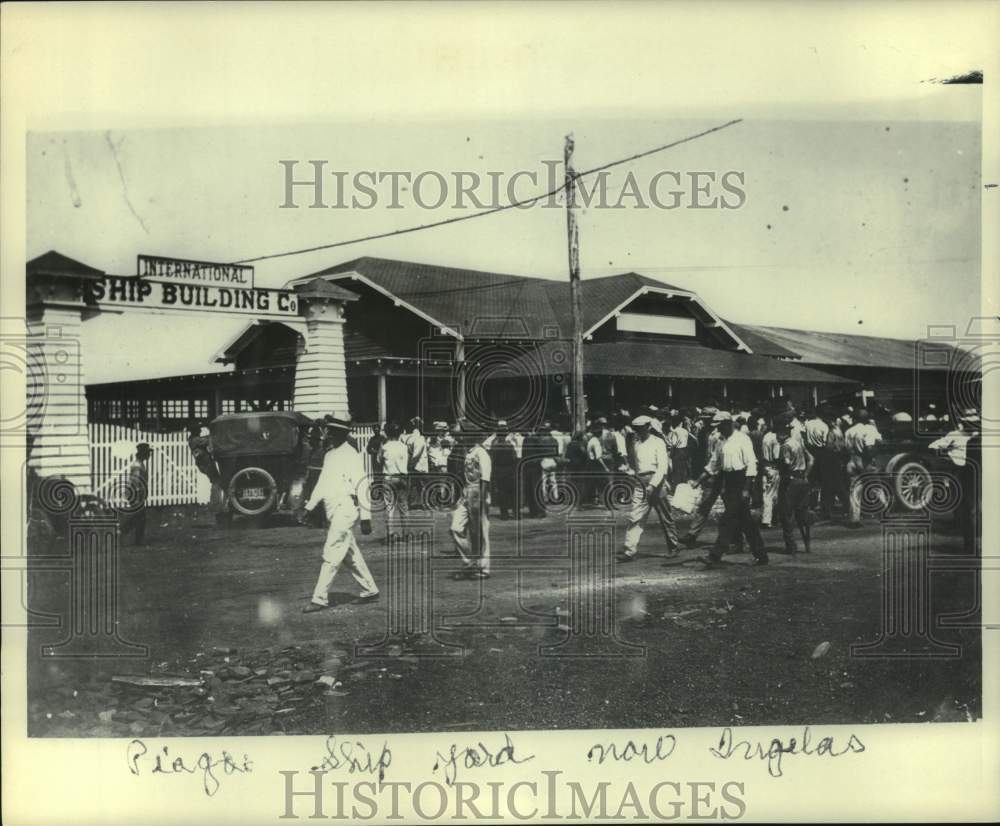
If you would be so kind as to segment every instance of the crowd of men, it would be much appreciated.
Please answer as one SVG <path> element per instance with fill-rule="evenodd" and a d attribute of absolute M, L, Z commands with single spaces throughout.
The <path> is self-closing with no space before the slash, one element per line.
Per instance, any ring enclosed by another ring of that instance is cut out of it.
<path fill-rule="evenodd" d="M 389 540 L 404 533 L 409 509 L 423 506 L 421 494 L 432 476 L 451 480 L 454 511 L 452 534 L 463 562 L 477 577 L 489 576 L 489 522 L 491 509 L 500 520 L 545 517 L 547 505 L 571 496 L 582 509 L 610 506 L 606 492 L 625 478 L 632 489 L 627 529 L 619 561 L 633 561 L 648 517 L 654 512 L 661 526 L 668 556 L 677 553 L 681 546 L 694 547 L 718 499 L 723 503 L 717 539 L 702 561 L 713 567 L 726 553 L 750 550 L 756 565 L 768 564 L 768 555 L 762 529 L 780 528 L 786 553 L 811 552 L 811 525 L 843 514 L 851 528 L 861 527 L 863 476 L 877 470 L 874 455 L 883 437 L 867 409 L 826 405 L 797 408 L 787 401 L 777 407 L 727 410 L 715 405 L 679 410 L 644 406 L 635 417 L 623 409 L 611 415 L 595 414 L 584 430 L 571 434 L 562 422 L 544 421 L 526 432 L 512 431 L 503 420 L 488 435 L 463 423 L 434 422 L 426 432 L 419 417 L 405 424 L 388 423 L 365 447 L 386 492 L 386 523 Z M 957 471 L 965 468 L 970 439 L 978 439 L 978 413 L 967 409 L 947 435 L 928 446 L 946 451 Z M 684 484 L 700 494 L 686 532 L 680 535 L 669 496 Z M 975 496 L 962 497 L 971 508 Z M 963 517 L 963 525 L 972 525 L 974 519 Z M 909 418 L 897 413 L 896 422 Z"/>
<path fill-rule="evenodd" d="M 780 527 L 785 553 L 811 552 L 812 525 L 844 515 L 847 527 L 861 527 L 864 476 L 877 470 L 875 458 L 882 435 L 866 408 L 800 407 L 784 402 L 780 406 L 728 409 L 715 404 L 680 410 L 643 406 L 635 416 L 622 409 L 610 415 L 594 414 L 584 430 L 571 434 L 562 422 L 543 421 L 526 432 L 515 432 L 502 420 L 488 434 L 466 422 L 433 422 L 428 429 L 417 416 L 404 424 L 388 422 L 362 446 L 352 437 L 350 422 L 328 416 L 314 427 L 305 491 L 307 515 L 322 506 L 328 528 L 321 569 L 308 613 L 327 607 L 327 590 L 342 563 L 361 586 L 361 600 L 378 599 L 378 589 L 355 541 L 353 527 L 360 521 L 362 533 L 371 533 L 371 496 L 358 495 L 363 486 L 378 491 L 384 504 L 387 542 L 405 537 L 410 509 L 446 505 L 451 509 L 450 533 L 465 576 L 482 580 L 490 576 L 490 510 L 501 520 L 545 517 L 549 505 L 570 503 L 581 508 L 628 506 L 628 519 L 619 562 L 634 561 L 650 514 L 655 514 L 663 533 L 666 556 L 676 555 L 682 546 L 693 548 L 719 500 L 722 506 L 716 539 L 701 561 L 711 569 L 728 553 L 750 551 L 755 565 L 769 564 L 765 531 Z M 979 415 L 966 409 L 948 433 L 927 446 L 948 456 L 963 491 L 958 510 L 967 552 L 974 552 L 979 488 L 975 474 L 980 465 Z M 677 513 L 691 516 L 683 533 L 678 530 Z M 197 457 L 203 446 L 193 430 L 190 444 Z M 683 493 L 689 508 L 675 507 Z M 367 453 L 371 475 L 366 470 L 361 451 Z M 896 422 L 910 418 L 897 413 Z"/>

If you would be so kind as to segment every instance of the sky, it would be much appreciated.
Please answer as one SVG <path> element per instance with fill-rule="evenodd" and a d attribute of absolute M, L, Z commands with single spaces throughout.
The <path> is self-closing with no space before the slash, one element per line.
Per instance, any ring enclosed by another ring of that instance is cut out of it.
<path fill-rule="evenodd" d="M 83 118 L 35 118 L 25 143 L 26 257 L 54 249 L 112 273 L 134 273 L 137 253 L 216 261 L 231 261 L 390 231 L 474 212 L 455 208 L 421 209 L 404 193 L 402 209 L 388 209 L 387 188 L 374 209 L 284 209 L 284 170 L 279 161 L 326 160 L 328 170 L 502 174 L 535 170 L 543 179 L 517 188 L 519 198 L 546 191 L 544 161 L 560 161 L 565 134 L 575 135 L 577 171 L 623 158 L 741 117 L 738 125 L 614 169 L 606 184 L 614 199 L 630 172 L 643 188 L 659 172 L 741 172 L 747 201 L 740 209 L 641 209 L 628 198 L 623 209 L 584 208 L 579 218 L 582 277 L 634 271 L 695 291 L 724 318 L 739 322 L 911 338 L 923 336 L 929 324 L 965 324 L 980 311 L 981 87 L 925 82 L 970 68 L 958 55 L 970 31 L 910 16 L 910 28 L 879 13 L 845 26 L 842 18 L 789 20 L 780 43 L 723 41 L 714 52 L 735 58 L 713 65 L 689 47 L 700 18 L 687 5 L 676 5 L 660 61 L 634 50 L 631 65 L 605 48 L 606 82 L 580 63 L 575 97 L 550 111 L 537 104 L 566 78 L 535 75 L 552 88 L 535 91 L 517 71 L 497 72 L 506 60 L 536 61 L 538 39 L 494 20 L 489 36 L 510 38 L 507 53 L 473 59 L 456 43 L 422 43 L 436 65 L 417 63 L 378 88 L 398 105 L 374 95 L 362 106 L 359 68 L 337 64 L 345 82 L 335 103 L 324 99 L 332 77 L 303 74 L 302 87 L 287 99 L 271 93 L 257 111 L 242 110 L 228 51 L 212 81 L 224 91 L 213 117 L 200 116 L 208 91 L 199 89 L 183 102 L 188 118 L 105 116 L 92 104 Z M 271 287 L 361 254 L 567 280 L 565 211 L 536 208 L 506 212 L 416 233 L 258 263 L 257 285 Z M 173 316 L 164 325 L 135 314 L 88 321 L 84 335 L 103 355 L 90 380 L 110 380 L 133 369 L 156 376 L 204 364 L 240 323 Z M 433 110 L 404 92 L 430 75 L 440 87 Z M 638 9 L 628 6 L 606 26 L 609 41 Z M 315 72 L 317 43 L 309 43 L 311 58 L 288 56 L 288 75 L 308 59 Z M 141 358 L 117 344 L 138 337 L 150 343 Z M 592 23 L 579 43 L 584 54 L 599 24 Z M 419 45 L 406 43 L 396 56 L 404 62 Z M 403 34 L 411 23 L 402 12 L 392 19 Z M 350 54 L 381 47 L 366 38 Z M 741 65 L 734 59 L 752 48 L 757 58 Z M 478 83 L 478 94 L 458 94 L 459 86 Z M 131 83 L 118 57 L 119 83 Z M 190 84 L 180 62 L 178 84 Z M 518 109 L 501 104 L 515 96 Z M 566 66 L 545 62 L 557 74 Z"/>

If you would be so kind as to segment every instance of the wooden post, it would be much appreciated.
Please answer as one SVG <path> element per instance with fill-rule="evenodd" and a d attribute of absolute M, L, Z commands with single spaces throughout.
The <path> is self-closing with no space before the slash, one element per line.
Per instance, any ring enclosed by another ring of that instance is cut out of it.
<path fill-rule="evenodd" d="M 586 409 L 584 391 L 582 309 L 582 294 L 580 280 L 579 245 L 579 235 L 576 219 L 576 195 L 575 172 L 572 165 L 574 141 L 571 133 L 565 137 L 564 154 L 568 253 L 572 323 L 573 359 L 571 386 L 573 431 L 582 431 L 586 425 Z"/>
<path fill-rule="evenodd" d="M 380 373 L 377 377 L 377 399 L 378 419 L 379 423 L 387 422 L 387 377 L 385 373 Z"/>

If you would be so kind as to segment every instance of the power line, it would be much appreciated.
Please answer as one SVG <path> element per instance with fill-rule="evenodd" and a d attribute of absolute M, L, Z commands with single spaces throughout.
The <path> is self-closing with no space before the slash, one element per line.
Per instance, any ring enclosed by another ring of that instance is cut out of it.
<path fill-rule="evenodd" d="M 532 205 L 540 201 L 558 194 L 566 189 L 567 183 L 554 189 L 529 198 L 479 212 L 414 226 L 311 247 L 241 259 L 228 263 L 233 264 L 245 264 L 314 252 L 416 232 L 487 216 L 515 208 Z M 741 117 L 728 122 L 651 149 L 578 173 L 573 177 L 574 181 L 599 172 L 655 154 L 722 130 L 742 122 Z"/>

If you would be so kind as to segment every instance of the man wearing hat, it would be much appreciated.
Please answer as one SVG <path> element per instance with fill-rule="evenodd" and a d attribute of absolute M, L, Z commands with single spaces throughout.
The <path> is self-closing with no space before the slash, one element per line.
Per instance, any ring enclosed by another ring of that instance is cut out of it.
<path fill-rule="evenodd" d="M 768 557 L 759 528 L 753 518 L 750 508 L 750 496 L 757 472 L 757 462 L 752 443 L 746 433 L 735 429 L 730 414 L 721 411 L 717 415 L 720 438 L 701 479 L 692 484 L 699 486 L 705 476 L 721 477 L 721 493 L 725 508 L 716 543 L 706 562 L 710 564 L 718 562 L 734 543 L 741 544 L 743 536 L 747 539 L 756 565 L 767 565 Z"/>
<path fill-rule="evenodd" d="M 456 448 L 462 447 L 463 466 L 461 470 L 463 485 L 457 504 L 452 514 L 450 530 L 457 551 L 465 567 L 465 573 L 484 579 L 490 576 L 489 493 L 492 470 L 490 455 L 471 431 L 469 423 L 461 423 L 456 426 Z"/>
<path fill-rule="evenodd" d="M 679 548 L 679 542 L 669 505 L 665 498 L 666 477 L 669 471 L 669 458 L 664 440 L 652 435 L 652 418 L 642 414 L 631 422 L 636 434 L 634 448 L 635 471 L 637 483 L 633 492 L 623 551 L 617 558 L 622 562 L 629 562 L 635 559 L 640 539 L 651 508 L 656 510 L 664 531 L 668 554 L 674 555 Z"/>
<path fill-rule="evenodd" d="M 308 514 L 323 502 L 329 526 L 322 554 L 323 561 L 310 604 L 303 609 L 304 614 L 328 608 L 328 592 L 341 564 L 345 565 L 361 588 L 360 601 L 377 600 L 379 591 L 357 544 L 353 530 L 360 518 L 361 532 L 366 535 L 371 533 L 369 494 L 362 486 L 367 487 L 365 470 L 360 453 L 349 443 L 350 423 L 329 415 L 325 421 L 330 448 L 325 455 L 322 470 L 304 511 Z"/>

